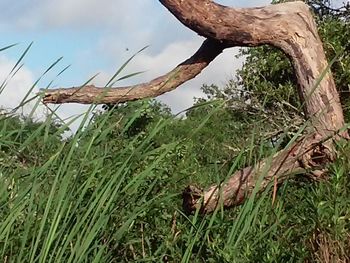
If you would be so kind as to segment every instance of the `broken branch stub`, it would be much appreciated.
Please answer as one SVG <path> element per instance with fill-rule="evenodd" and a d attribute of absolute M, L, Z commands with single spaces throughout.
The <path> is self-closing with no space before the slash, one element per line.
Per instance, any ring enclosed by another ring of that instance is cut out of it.
<path fill-rule="evenodd" d="M 225 48 L 237 46 L 256 46 L 267 44 L 274 46 L 282 50 L 291 59 L 298 81 L 298 92 L 305 115 L 310 124 L 308 128 L 310 133 L 285 149 L 277 153 L 270 159 L 263 160 L 254 167 L 248 167 L 236 173 L 221 185 L 214 185 L 205 190 L 199 189 L 193 186 L 189 186 L 184 193 L 184 206 L 191 211 L 200 208 L 202 212 L 212 212 L 221 201 L 226 206 L 234 205 L 243 201 L 245 197 L 251 193 L 260 175 L 266 171 L 265 177 L 261 180 L 261 190 L 270 183 L 273 177 L 280 181 L 289 174 L 312 170 L 315 175 L 321 175 L 325 170 L 325 165 L 335 159 L 335 151 L 333 141 L 342 138 L 348 138 L 347 132 L 338 133 L 345 123 L 338 93 L 324 53 L 322 43 L 319 37 L 314 19 L 307 5 L 302 2 L 292 2 L 267 6 L 258 8 L 232 8 L 220 5 L 208 0 L 159 0 L 163 5 L 183 24 L 207 39 L 199 50 L 189 59 L 167 74 L 144 84 L 136 85 L 131 87 L 102 89 L 91 86 L 76 88 L 52 90 L 45 91 L 44 103 L 115 103 L 157 96 L 174 89 L 183 83 L 199 74 Z M 331 136 L 333 140 L 323 140 Z"/>

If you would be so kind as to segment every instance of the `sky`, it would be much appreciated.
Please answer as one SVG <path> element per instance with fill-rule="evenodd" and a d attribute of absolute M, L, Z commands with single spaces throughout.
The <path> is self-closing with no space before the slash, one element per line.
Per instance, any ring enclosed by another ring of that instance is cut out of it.
<path fill-rule="evenodd" d="M 4 92 L 0 94 L 0 108 L 9 108 L 17 106 L 30 87 L 52 63 L 62 56 L 64 58 L 35 86 L 33 93 L 45 87 L 54 79 L 52 87 L 61 87 L 80 86 L 98 72 L 99 76 L 92 83 L 103 86 L 122 64 L 136 52 L 146 46 L 150 46 L 138 55 L 125 69 L 122 75 L 145 70 L 145 73 L 117 84 L 123 86 L 148 81 L 168 71 L 192 55 L 199 47 L 204 39 L 184 26 L 156 0 L 7 0 L 0 0 L 0 9 L 3 13 L 0 17 L 0 48 L 15 43 L 19 43 L 13 48 L 0 52 L 0 81 L 6 78 L 11 69 L 28 45 L 33 41 L 33 45 L 24 59 L 24 66 L 9 83 Z M 237 48 L 226 50 L 196 78 L 184 84 L 175 90 L 158 98 L 170 106 L 175 113 L 192 106 L 193 98 L 203 96 L 199 88 L 204 84 L 216 84 L 221 86 L 234 76 L 235 70 L 241 67 L 243 61 L 233 57 L 239 52 Z M 268 4 L 271 0 L 216 0 L 221 4 L 236 7 L 243 7 L 262 6 Z M 62 119 L 81 112 L 87 107 L 75 104 L 65 104 L 60 107 L 59 113 Z M 72 66 L 56 79 L 57 74 L 68 65 Z M 38 116 L 42 115 L 40 111 L 45 111 L 44 106 L 40 106 Z"/>

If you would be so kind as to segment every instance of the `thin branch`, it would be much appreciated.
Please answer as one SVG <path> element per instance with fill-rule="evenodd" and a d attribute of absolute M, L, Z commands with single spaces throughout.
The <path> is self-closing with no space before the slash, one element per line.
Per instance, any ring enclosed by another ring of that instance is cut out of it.
<path fill-rule="evenodd" d="M 116 88 L 100 88 L 93 85 L 60 89 L 55 89 L 45 90 L 43 101 L 45 103 L 61 104 L 62 103 L 76 103 L 89 104 L 93 103 L 100 104 L 110 104 L 141 99 L 149 97 L 155 97 L 170 91 L 187 81 L 195 77 L 213 60 L 221 53 L 226 46 L 218 41 L 209 39 L 204 41 L 202 45 L 196 53 L 190 58 L 179 65 L 174 69 L 168 73 L 149 82 L 132 86 Z"/>

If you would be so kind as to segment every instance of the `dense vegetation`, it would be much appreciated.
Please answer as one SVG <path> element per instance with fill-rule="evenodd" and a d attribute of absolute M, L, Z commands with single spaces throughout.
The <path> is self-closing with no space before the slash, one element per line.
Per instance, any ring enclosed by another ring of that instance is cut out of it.
<path fill-rule="evenodd" d="M 350 262 L 350 144 L 339 145 L 339 158 L 329 169 L 329 177 L 319 182 L 311 182 L 303 176 L 296 175 L 279 187 L 276 201 L 272 204 L 272 186 L 259 196 L 253 195 L 241 206 L 224 211 L 220 206 L 212 215 L 186 215 L 183 211 L 181 193 L 188 184 L 208 185 L 222 181 L 234 171 L 273 153 L 301 131 L 302 111 L 295 93 L 295 78 L 289 62 L 279 50 L 265 46 L 241 51 L 241 55 L 247 60 L 237 76 L 224 87 L 205 84 L 202 88 L 207 97 L 196 100 L 195 105 L 180 116 L 174 116 L 166 106 L 154 100 L 146 100 L 118 105 L 105 105 L 105 111 L 95 115 L 91 120 L 86 116 L 79 130 L 69 138 L 61 137 L 68 125 L 63 123 L 52 113 L 45 122 L 34 122 L 30 117 L 22 118 L 15 115 L 0 115 L 0 259 L 4 262 L 271 262 Z M 328 1 L 313 1 L 321 36 L 341 95 L 345 113 L 349 122 L 350 45 L 349 8 L 322 11 Z"/>

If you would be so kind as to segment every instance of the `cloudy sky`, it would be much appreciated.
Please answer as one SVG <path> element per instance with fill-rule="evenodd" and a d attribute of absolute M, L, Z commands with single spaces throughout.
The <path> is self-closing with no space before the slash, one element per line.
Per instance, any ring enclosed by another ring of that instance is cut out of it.
<path fill-rule="evenodd" d="M 147 49 L 137 56 L 122 73 L 126 74 L 138 71 L 147 71 L 143 74 L 119 85 L 133 84 L 146 81 L 165 73 L 179 63 L 191 56 L 200 45 L 203 39 L 182 25 L 156 0 L 11 0 L 0 0 L 0 6 L 1 13 L 0 20 L 0 48 L 15 43 L 20 43 L 11 49 L 0 52 L 0 82 L 6 77 L 19 57 L 29 44 L 33 41 L 34 43 L 24 60 L 24 66 L 9 83 L 4 92 L 0 96 L 0 108 L 10 108 L 16 106 L 35 80 L 45 71 L 47 67 L 60 57 L 64 57 L 62 61 L 46 76 L 40 81 L 34 91 L 46 86 L 67 64 L 72 66 L 54 81 L 53 86 L 58 87 L 78 86 L 97 73 L 101 73 L 94 83 L 103 86 L 119 67 L 134 53 L 145 46 L 150 45 Z M 180 87 L 176 90 L 160 97 L 161 100 L 171 106 L 175 113 L 192 105 L 193 97 L 201 95 L 200 88 L 203 83 L 223 85 L 233 76 L 235 70 L 243 63 L 234 58 L 238 49 L 231 49 L 226 51 L 196 78 Z M 271 0 L 216 0 L 221 4 L 237 7 L 260 6 L 268 4 Z M 61 116 L 66 117 L 80 112 L 85 108 L 80 105 L 63 105 L 60 109 Z"/>
<path fill-rule="evenodd" d="M 48 66 L 61 56 L 65 57 L 54 69 L 54 70 L 40 81 L 37 88 L 45 87 L 64 66 L 72 65 L 67 71 L 54 81 L 53 87 L 63 87 L 80 85 L 97 73 L 101 73 L 94 83 L 102 86 L 125 61 L 134 53 L 143 47 L 150 46 L 133 60 L 124 71 L 124 74 L 140 71 L 147 71 L 143 74 L 128 80 L 120 85 L 132 84 L 149 80 L 166 72 L 193 54 L 200 45 L 203 39 L 179 23 L 158 1 L 152 0 L 18 0 L 0 0 L 0 8 L 3 12 L 0 18 L 0 31 L 1 35 L 0 48 L 15 43 L 20 43 L 15 47 L 0 53 L 0 80 L 4 79 L 27 46 L 33 41 L 34 43 L 24 60 L 25 66 L 9 83 L 6 89 L 0 96 L 0 108 L 10 108 L 16 106 L 34 81 L 45 71 Z M 161 100 L 170 105 L 175 113 L 191 105 L 195 96 L 200 96 L 200 87 L 203 83 L 223 85 L 234 74 L 234 70 L 241 65 L 242 61 L 234 59 L 237 50 L 233 49 L 225 52 L 207 69 L 199 76 L 176 90 L 161 97 Z M 223 0 L 215 2 L 236 7 L 249 6 L 259 6 L 267 4 L 269 0 Z M 83 107 L 76 105 L 62 105 L 60 112 L 67 116 L 74 114 Z"/>

